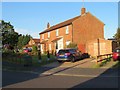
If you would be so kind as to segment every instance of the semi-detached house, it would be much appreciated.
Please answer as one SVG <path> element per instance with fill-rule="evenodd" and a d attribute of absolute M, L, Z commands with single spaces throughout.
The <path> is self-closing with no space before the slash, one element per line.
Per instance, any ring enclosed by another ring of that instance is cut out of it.
<path fill-rule="evenodd" d="M 66 48 L 67 45 L 72 42 L 77 44 L 80 51 L 81 50 L 83 52 L 87 52 L 86 45 L 87 42 L 91 40 L 94 40 L 99 38 L 104 39 L 104 23 L 97 18 L 89 12 L 86 12 L 86 9 L 84 7 L 81 9 L 81 13 L 80 15 L 73 18 L 60 23 L 50 27 L 50 26 L 49 22 L 47 25 L 47 29 L 40 33 L 39 32 L 40 37 L 41 49 L 42 52 L 49 50 L 50 52 L 54 51 L 58 51 L 60 49 Z"/>

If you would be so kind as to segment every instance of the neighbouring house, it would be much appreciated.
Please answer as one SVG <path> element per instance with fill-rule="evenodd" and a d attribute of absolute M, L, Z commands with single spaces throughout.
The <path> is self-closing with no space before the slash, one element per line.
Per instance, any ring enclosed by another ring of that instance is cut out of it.
<path fill-rule="evenodd" d="M 35 46 L 33 45 L 38 46 L 39 43 L 40 45 L 40 39 L 31 38 L 27 45 L 25 45 L 25 47 L 33 49 L 32 48 L 32 46 Z"/>
<path fill-rule="evenodd" d="M 79 49 L 80 50 L 84 53 L 88 53 L 89 52 L 87 47 L 89 41 L 94 40 L 100 38 L 100 39 L 104 39 L 104 25 L 106 25 L 95 16 L 90 13 L 91 12 L 86 12 L 86 8 L 83 7 L 81 10 L 81 14 L 80 15 L 73 18 L 60 23 L 50 27 L 50 26 L 49 22 L 47 25 L 47 29 L 39 33 L 40 37 L 41 51 L 43 52 L 49 50 L 51 52 L 53 51 L 54 52 L 64 48 L 71 43 L 76 43 Z"/>
<path fill-rule="evenodd" d="M 114 51 L 118 46 L 119 48 L 119 44 L 116 39 L 112 38 L 107 39 L 110 40 L 112 43 L 112 51 Z"/>

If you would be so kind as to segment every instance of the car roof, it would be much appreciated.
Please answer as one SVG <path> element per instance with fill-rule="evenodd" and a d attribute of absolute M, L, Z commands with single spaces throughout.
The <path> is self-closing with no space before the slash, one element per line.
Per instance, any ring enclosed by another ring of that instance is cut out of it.
<path fill-rule="evenodd" d="M 66 50 L 77 49 L 75 48 L 68 48 L 64 49 L 59 49 L 62 50 Z"/>

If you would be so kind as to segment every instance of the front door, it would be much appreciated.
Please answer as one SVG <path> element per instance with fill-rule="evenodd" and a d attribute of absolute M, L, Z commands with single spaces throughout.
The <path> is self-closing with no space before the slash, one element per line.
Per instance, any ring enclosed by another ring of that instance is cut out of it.
<path fill-rule="evenodd" d="M 60 49 L 63 49 L 63 38 L 59 40 L 56 42 L 56 49 L 57 53 Z"/>

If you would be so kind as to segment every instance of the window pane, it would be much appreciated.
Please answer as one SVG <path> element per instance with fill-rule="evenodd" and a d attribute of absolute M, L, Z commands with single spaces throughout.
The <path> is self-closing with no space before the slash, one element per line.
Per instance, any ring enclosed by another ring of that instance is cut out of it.
<path fill-rule="evenodd" d="M 69 34 L 69 29 L 67 25 L 66 30 L 66 34 Z"/>

